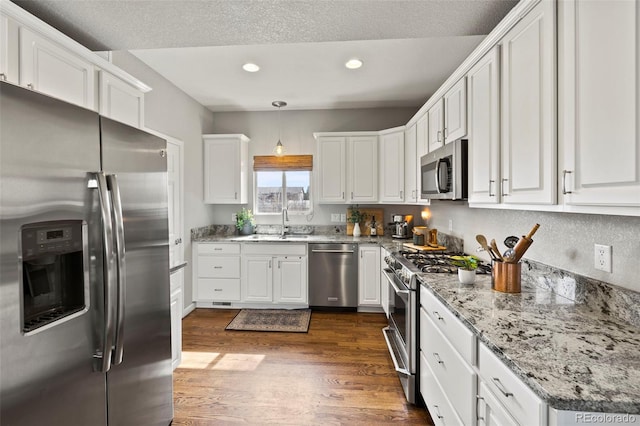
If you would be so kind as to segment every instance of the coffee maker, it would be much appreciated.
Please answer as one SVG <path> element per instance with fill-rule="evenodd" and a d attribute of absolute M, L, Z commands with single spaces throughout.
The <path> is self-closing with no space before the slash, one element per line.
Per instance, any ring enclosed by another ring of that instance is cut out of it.
<path fill-rule="evenodd" d="M 407 239 L 412 238 L 413 219 L 412 215 L 392 214 L 392 223 L 394 231 L 392 238 L 401 239 Z"/>

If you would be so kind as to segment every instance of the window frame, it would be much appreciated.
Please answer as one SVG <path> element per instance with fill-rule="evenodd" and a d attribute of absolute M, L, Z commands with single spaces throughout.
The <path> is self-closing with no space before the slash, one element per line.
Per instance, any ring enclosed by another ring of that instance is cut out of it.
<path fill-rule="evenodd" d="M 286 191 L 287 187 L 286 180 L 286 172 L 293 172 L 297 170 L 259 170 L 254 171 L 253 188 L 253 211 L 255 216 L 279 216 L 283 214 L 281 209 L 280 212 L 262 212 L 258 211 L 258 199 L 257 201 L 258 194 L 257 187 L 258 173 L 265 172 L 265 173 L 280 172 L 281 174 L 281 194 L 283 202 L 283 207 L 286 203 Z M 312 188 L 313 182 L 313 172 L 310 170 L 298 170 L 296 171 L 308 173 L 309 179 L 309 209 L 306 211 L 287 210 L 287 215 L 302 216 L 307 216 L 312 215 L 314 211 L 313 194 Z"/>

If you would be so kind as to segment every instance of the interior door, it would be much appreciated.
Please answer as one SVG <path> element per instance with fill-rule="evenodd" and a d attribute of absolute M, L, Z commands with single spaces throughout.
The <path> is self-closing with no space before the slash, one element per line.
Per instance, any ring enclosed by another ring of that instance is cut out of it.
<path fill-rule="evenodd" d="M 183 153 L 183 142 L 173 138 L 167 137 L 167 175 L 168 197 L 168 218 L 170 254 L 170 266 L 173 267 L 182 263 L 184 259 L 183 222 Z"/>
<path fill-rule="evenodd" d="M 105 174 L 116 174 L 119 185 L 123 209 L 126 268 L 126 303 L 125 307 L 123 360 L 121 364 L 113 366 L 107 377 L 108 411 L 110 425 L 152 424 L 169 424 L 173 418 L 172 385 L 168 218 L 166 142 L 162 139 L 121 123 L 102 117 L 102 166 Z"/>

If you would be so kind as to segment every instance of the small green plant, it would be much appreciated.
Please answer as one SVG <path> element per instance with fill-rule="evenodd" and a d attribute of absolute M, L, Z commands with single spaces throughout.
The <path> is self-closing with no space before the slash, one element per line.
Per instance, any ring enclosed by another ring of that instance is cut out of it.
<path fill-rule="evenodd" d="M 250 224 L 255 227 L 255 219 L 253 214 L 251 210 L 249 209 L 242 208 L 242 210 L 236 213 L 236 227 L 238 230 L 242 230 L 246 224 Z"/>
<path fill-rule="evenodd" d="M 466 256 L 451 256 L 454 265 L 464 270 L 473 271 L 477 269 L 478 263 L 479 258 L 472 255 Z"/>
<path fill-rule="evenodd" d="M 349 219 L 350 222 L 355 224 L 356 223 L 360 223 L 366 219 L 367 217 L 367 213 L 361 212 L 358 210 L 358 206 L 356 205 L 351 207 L 351 213 Z"/>

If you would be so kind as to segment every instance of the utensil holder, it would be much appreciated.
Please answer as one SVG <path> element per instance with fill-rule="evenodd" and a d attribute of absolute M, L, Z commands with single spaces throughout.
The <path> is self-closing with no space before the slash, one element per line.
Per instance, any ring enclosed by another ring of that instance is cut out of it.
<path fill-rule="evenodd" d="M 500 292 L 509 293 L 521 293 L 521 263 L 511 263 L 495 261 L 492 264 L 492 289 Z"/>

